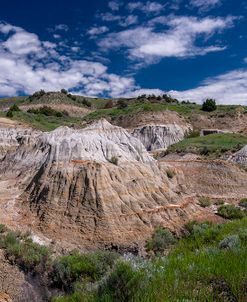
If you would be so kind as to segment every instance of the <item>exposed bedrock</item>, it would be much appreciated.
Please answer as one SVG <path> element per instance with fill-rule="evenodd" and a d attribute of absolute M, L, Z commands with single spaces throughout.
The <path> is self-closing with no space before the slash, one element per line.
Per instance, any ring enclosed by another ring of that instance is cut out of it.
<path fill-rule="evenodd" d="M 32 131 L 31 129 L 13 128 L 4 127 L 0 127 L 0 159 L 4 157 L 6 153 L 11 151 L 16 150 L 19 145 L 19 141 L 23 138 L 21 137 L 26 137 L 31 135 Z"/>
<path fill-rule="evenodd" d="M 24 203 L 23 208 L 36 218 L 35 226 L 41 229 L 49 237 L 89 247 L 101 246 L 110 243 L 126 245 L 145 240 L 157 225 L 165 225 L 175 229 L 179 228 L 182 224 L 202 210 L 193 201 L 182 194 L 182 189 L 175 193 L 172 187 L 177 187 L 176 180 L 171 180 L 167 177 L 166 166 L 160 166 L 148 153 L 141 142 L 130 134 L 124 129 L 112 125 L 103 119 L 83 129 L 76 130 L 65 127 L 61 127 L 50 133 L 44 133 L 22 139 L 16 151 L 8 154 L 0 164 L 0 172 L 2 179 L 17 178 L 24 190 L 21 199 Z"/>
<path fill-rule="evenodd" d="M 177 113 L 173 111 L 166 110 L 161 112 L 141 112 L 134 115 L 128 116 L 123 116 L 111 119 L 113 123 L 126 128 L 132 135 L 141 140 L 143 144 L 148 151 L 152 151 L 158 149 L 165 149 L 169 146 L 183 139 L 186 134 L 193 128 L 182 116 Z"/>
<path fill-rule="evenodd" d="M 247 145 L 245 146 L 240 150 L 234 154 L 229 158 L 229 162 L 230 161 L 234 162 L 242 166 L 247 167 Z"/>
<path fill-rule="evenodd" d="M 229 199 L 233 198 L 239 199 L 247 196 L 247 172 L 236 165 L 232 163 L 221 160 L 209 161 L 211 160 L 168 160 L 163 163 L 166 165 L 170 165 L 173 167 L 179 169 L 177 170 L 183 173 L 178 174 L 184 176 L 178 181 L 182 185 L 186 185 L 186 190 L 188 194 L 204 195 L 214 197 Z"/>
<path fill-rule="evenodd" d="M 148 151 L 151 151 L 159 149 L 167 149 L 171 145 L 176 143 L 184 139 L 185 135 L 189 132 L 190 128 L 189 126 L 181 126 L 177 124 L 165 124 L 167 125 L 162 124 L 158 125 L 159 124 L 149 124 L 136 128 L 131 132 L 133 136 L 141 140 L 143 144 Z"/>

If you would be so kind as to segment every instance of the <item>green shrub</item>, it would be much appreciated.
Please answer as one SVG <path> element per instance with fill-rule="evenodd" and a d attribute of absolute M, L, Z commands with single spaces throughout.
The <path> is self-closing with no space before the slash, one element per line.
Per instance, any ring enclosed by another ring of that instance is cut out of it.
<path fill-rule="evenodd" d="M 224 205 L 225 201 L 224 203 L 224 200 L 217 200 L 213 203 L 218 206 L 220 205 Z"/>
<path fill-rule="evenodd" d="M 17 112 L 21 111 L 19 107 L 15 104 L 11 106 L 9 110 Z"/>
<path fill-rule="evenodd" d="M 192 130 L 194 131 L 190 131 L 186 134 L 186 138 L 193 138 L 201 136 L 200 135 L 200 131 L 196 130 Z"/>
<path fill-rule="evenodd" d="M 8 110 L 6 114 L 6 117 L 11 118 L 13 118 L 13 111 L 9 110 Z"/>
<path fill-rule="evenodd" d="M 172 179 L 175 175 L 176 174 L 175 171 L 173 171 L 169 169 L 169 170 L 166 171 L 167 177 L 170 179 Z"/>
<path fill-rule="evenodd" d="M 209 112 L 215 111 L 217 108 L 216 101 L 213 99 L 208 99 L 204 102 L 203 103 L 202 108 L 200 108 L 204 111 Z"/>
<path fill-rule="evenodd" d="M 28 113 L 37 114 L 41 114 L 47 116 L 63 117 L 65 114 L 59 111 L 55 110 L 48 106 L 44 106 L 36 109 L 35 108 L 31 108 L 27 111 Z M 68 115 L 67 111 L 66 114 L 67 115 Z"/>
<path fill-rule="evenodd" d="M 242 199 L 239 203 L 239 206 L 243 207 L 243 208 L 247 209 L 247 198 Z"/>
<path fill-rule="evenodd" d="M 7 229 L 5 225 L 4 224 L 0 224 L 0 234 L 4 233 Z"/>
<path fill-rule="evenodd" d="M 61 89 L 61 93 L 66 94 L 68 94 L 68 91 L 65 89 Z"/>
<path fill-rule="evenodd" d="M 115 165 L 118 165 L 118 157 L 114 156 L 112 157 L 110 157 L 112 158 L 108 160 L 109 162 Z"/>
<path fill-rule="evenodd" d="M 223 218 L 230 219 L 240 219 L 244 217 L 245 216 L 244 212 L 240 209 L 233 205 L 223 205 L 218 208 L 218 215 L 222 216 Z"/>
<path fill-rule="evenodd" d="M 104 109 L 110 109 L 114 107 L 114 105 L 112 100 L 111 100 L 107 101 L 107 102 L 104 107 Z"/>
<path fill-rule="evenodd" d="M 200 197 L 199 200 L 199 204 L 200 206 L 205 208 L 210 206 L 212 203 L 211 199 L 208 197 Z"/>
<path fill-rule="evenodd" d="M 82 101 L 82 104 L 88 107 L 91 107 L 93 105 L 89 102 L 91 101 L 88 101 L 85 97 Z"/>
<path fill-rule="evenodd" d="M 117 108 L 119 109 L 123 109 L 128 107 L 128 103 L 124 100 L 123 101 L 122 99 L 118 101 L 117 104 Z"/>
<path fill-rule="evenodd" d="M 152 251 L 155 253 L 161 253 L 163 252 L 176 242 L 176 240 L 173 234 L 167 229 L 161 228 L 157 228 L 154 233 L 151 239 L 147 242 L 146 247 L 147 251 Z"/>
<path fill-rule="evenodd" d="M 45 95 L 46 93 L 42 88 L 41 90 L 34 93 L 33 94 L 33 95 L 29 97 L 29 101 L 31 102 L 36 99 L 38 99 Z"/>
<path fill-rule="evenodd" d="M 194 230 L 194 226 L 198 224 L 198 222 L 194 220 L 192 221 L 187 222 L 184 226 L 184 230 L 186 235 L 192 235 L 192 234 Z"/>
<path fill-rule="evenodd" d="M 45 270 L 49 262 L 50 258 L 50 252 L 48 248 L 35 243 L 27 236 L 22 236 L 17 232 L 9 231 L 3 239 L 2 237 L 1 246 L 5 251 L 5 255 L 8 260 L 13 264 L 15 264 L 25 271 L 36 271 Z"/>
<path fill-rule="evenodd" d="M 123 262 L 119 262 L 113 271 L 99 289 L 99 293 L 98 293 L 100 300 L 98 301 L 111 301 L 124 302 L 135 301 L 134 299 L 135 293 L 142 289 L 141 283 L 142 285 L 142 274 L 140 271 L 133 269 L 130 263 Z"/>
<path fill-rule="evenodd" d="M 74 252 L 73 254 L 66 256 L 59 257 L 55 262 L 52 270 L 51 277 L 52 281 L 57 287 L 62 288 L 67 291 L 72 289 L 74 283 L 80 280 L 84 279 L 88 281 L 94 281 L 98 280 L 101 276 L 105 274 L 108 269 L 112 267 L 118 257 L 118 254 L 109 252 L 102 252 L 87 254 L 79 254 L 78 252 Z"/>
<path fill-rule="evenodd" d="M 219 248 L 222 249 L 232 249 L 239 248 L 241 246 L 241 242 L 239 236 L 237 235 L 231 235 L 229 236 L 228 236 L 219 242 Z"/>

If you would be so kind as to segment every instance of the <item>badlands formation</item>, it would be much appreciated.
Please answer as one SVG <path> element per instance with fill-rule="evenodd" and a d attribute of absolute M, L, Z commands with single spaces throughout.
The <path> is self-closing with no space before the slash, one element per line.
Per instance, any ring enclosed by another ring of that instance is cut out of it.
<path fill-rule="evenodd" d="M 10 227 L 24 231 L 31 231 L 34 240 L 46 244 L 53 242 L 59 248 L 90 250 L 98 248 L 141 249 L 146 240 L 150 237 L 157 226 L 167 227 L 176 232 L 188 221 L 194 219 L 216 221 L 220 219 L 212 210 L 198 206 L 199 196 L 209 196 L 213 198 L 222 198 L 234 203 L 241 197 L 245 197 L 247 182 L 247 173 L 232 161 L 246 161 L 246 153 L 244 148 L 228 161 L 211 161 L 188 159 L 166 159 L 156 160 L 148 151 L 164 148 L 182 139 L 191 126 L 176 114 L 170 113 L 173 123 L 168 118 L 166 123 L 160 123 L 159 118 L 154 122 L 141 117 L 130 130 L 116 126 L 103 119 L 87 125 L 80 130 L 67 127 L 60 127 L 51 132 L 43 132 L 22 128 L 17 125 L 13 127 L 1 126 L 0 133 L 1 158 L 0 165 L 0 198 L 1 206 L 0 221 Z M 122 120 L 120 124 L 128 123 Z"/>
<path fill-rule="evenodd" d="M 6 145 L 6 154 L 0 164 L 2 195 L 1 202 L 3 206 L 7 193 L 9 195 L 5 205 L 6 211 L 10 208 L 9 199 L 12 205 L 11 213 L 1 218 L 3 222 L 17 228 L 30 229 L 48 240 L 57 240 L 61 243 L 66 237 L 66 243 L 87 248 L 103 247 L 109 245 L 118 245 L 126 247 L 138 244 L 146 239 L 157 225 L 168 225 L 175 230 L 187 220 L 201 212 L 200 208 L 192 202 L 193 198 L 186 195 L 178 186 L 182 187 L 175 178 L 171 181 L 167 175 L 168 167 L 157 162 L 147 151 L 141 142 L 122 128 L 112 125 L 105 120 L 100 120 L 83 129 L 77 130 L 66 127 L 61 127 L 49 133 L 27 132 L 21 134 L 17 129 L 11 140 Z M 2 128 L 3 139 L 5 133 Z"/>

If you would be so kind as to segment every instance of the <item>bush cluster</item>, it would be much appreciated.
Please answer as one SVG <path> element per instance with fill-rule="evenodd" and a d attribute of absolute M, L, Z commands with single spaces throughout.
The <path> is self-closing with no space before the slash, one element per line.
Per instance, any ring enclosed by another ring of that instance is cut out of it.
<path fill-rule="evenodd" d="M 0 248 L 4 249 L 6 258 L 10 261 L 10 263 L 18 265 L 21 269 L 27 272 L 45 272 L 50 261 L 50 252 L 48 248 L 35 243 L 30 239 L 28 235 L 22 235 L 18 232 L 11 231 L 0 237 Z"/>
<path fill-rule="evenodd" d="M 243 207 L 243 208 L 247 209 L 247 198 L 242 199 L 239 203 L 239 206 Z"/>
<path fill-rule="evenodd" d="M 154 232 L 154 233 L 151 239 L 146 243 L 146 247 L 147 251 L 153 251 L 155 254 L 162 253 L 167 249 L 173 244 L 175 244 L 176 240 L 173 234 L 167 229 L 161 228 L 157 228 Z"/>
<path fill-rule="evenodd" d="M 233 205 L 223 205 L 219 207 L 217 213 L 222 217 L 228 219 L 240 219 L 244 217 L 245 215 L 245 213 L 240 209 Z"/>
<path fill-rule="evenodd" d="M 199 204 L 200 206 L 205 208 L 210 206 L 212 203 L 211 199 L 208 197 L 200 197 L 199 200 Z"/>
<path fill-rule="evenodd" d="M 28 113 L 37 114 L 41 114 L 46 116 L 50 116 L 61 117 L 68 116 L 68 113 L 65 111 L 61 112 L 51 108 L 52 107 L 46 106 L 42 106 L 44 107 L 36 108 L 38 109 L 32 108 L 27 111 Z"/>
<path fill-rule="evenodd" d="M 115 165 L 118 165 L 118 161 L 119 161 L 118 157 L 114 156 L 112 156 L 111 159 L 108 160 L 109 162 Z"/>
<path fill-rule="evenodd" d="M 213 99 L 208 99 L 204 102 L 203 103 L 202 108 L 200 108 L 204 111 L 209 112 L 215 111 L 217 108 L 216 101 Z"/>
<path fill-rule="evenodd" d="M 111 252 L 106 251 L 104 252 L 98 252 L 94 253 L 82 254 L 75 252 L 70 255 L 59 257 L 54 263 L 50 277 L 53 283 L 56 287 L 61 288 L 66 291 L 70 291 L 76 282 L 85 280 L 88 282 L 93 282 L 100 279 L 105 273 L 108 270 L 113 266 L 118 257 L 118 254 Z"/>
<path fill-rule="evenodd" d="M 7 112 L 6 115 L 8 118 L 12 118 L 14 116 L 14 112 L 18 112 L 21 111 L 19 107 L 15 104 L 11 106 Z"/>
<path fill-rule="evenodd" d="M 34 94 L 28 97 L 30 98 L 28 98 L 30 102 L 34 101 L 35 99 L 39 99 L 47 93 L 42 89 L 41 90 L 34 93 L 32 93 Z"/>

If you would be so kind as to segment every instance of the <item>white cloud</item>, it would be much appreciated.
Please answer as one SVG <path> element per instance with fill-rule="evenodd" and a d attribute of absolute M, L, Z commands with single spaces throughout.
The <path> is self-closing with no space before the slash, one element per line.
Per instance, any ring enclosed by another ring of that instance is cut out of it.
<path fill-rule="evenodd" d="M 196 7 L 203 11 L 206 11 L 217 6 L 221 5 L 222 1 L 223 0 L 190 0 L 190 4 L 191 6 Z"/>
<path fill-rule="evenodd" d="M 56 49 L 57 45 L 48 41 L 40 41 L 37 35 L 27 32 L 24 29 L 16 28 L 9 24 L 4 24 L 0 23 L 0 31 L 4 34 L 7 32 L 12 34 L 9 36 L 2 36 L 0 42 L 0 96 L 12 96 L 21 93 L 31 94 L 39 89 L 52 90 L 59 90 L 63 88 L 69 89 L 73 91 L 79 91 L 85 95 L 101 95 L 116 96 L 135 89 L 134 79 L 130 77 L 121 77 L 114 74 L 108 73 L 107 68 L 104 64 L 98 62 L 85 60 L 74 60 L 67 56 L 59 54 Z M 78 47 L 71 50 L 78 51 Z"/>
<path fill-rule="evenodd" d="M 60 39 L 61 37 L 61 35 L 55 34 L 53 34 L 54 39 Z"/>
<path fill-rule="evenodd" d="M 102 34 L 107 32 L 108 30 L 109 32 L 109 28 L 105 26 L 95 27 L 97 26 L 93 27 L 89 30 L 88 31 L 87 33 L 92 36 L 94 36 Z"/>
<path fill-rule="evenodd" d="M 238 104 L 247 105 L 247 69 L 243 69 L 241 70 L 236 70 L 205 80 L 200 86 L 196 88 L 183 91 L 172 91 L 168 92 L 173 96 L 181 100 L 191 100 L 196 102 L 200 102 L 208 98 L 215 98 L 219 104 Z"/>
<path fill-rule="evenodd" d="M 119 26 L 125 27 L 138 23 L 138 17 L 135 15 L 128 15 L 127 17 L 125 16 L 115 15 L 111 13 L 102 13 L 104 14 L 100 14 L 100 19 L 101 17 L 102 21 L 111 22 L 117 22 Z"/>
<path fill-rule="evenodd" d="M 205 99 L 210 98 L 215 98 L 218 104 L 232 104 L 247 105 L 247 69 L 242 69 L 238 70 L 234 70 L 224 74 L 204 80 L 199 86 L 195 88 L 182 91 L 177 91 L 173 90 L 169 91 L 163 91 L 159 89 L 147 89 L 137 88 L 123 95 L 126 97 L 135 97 L 139 96 L 143 94 L 149 95 L 153 94 L 157 96 L 166 93 L 179 100 L 188 100 L 193 101 L 198 103 L 202 103 Z"/>
<path fill-rule="evenodd" d="M 125 27 L 127 27 L 131 25 L 139 23 L 138 22 L 138 17 L 135 15 L 130 15 L 125 18 L 121 18 L 123 19 L 119 21 L 119 25 Z"/>
<path fill-rule="evenodd" d="M 11 52 L 15 54 L 19 54 L 19 55 L 32 53 L 33 52 L 37 52 L 41 51 L 41 44 L 39 40 L 37 35 L 22 31 L 18 31 L 7 40 L 3 45 Z"/>
<path fill-rule="evenodd" d="M 121 16 L 112 14 L 113 13 L 103 13 L 101 14 L 100 15 L 101 19 L 104 21 L 110 22 L 117 21 L 121 20 L 122 18 Z"/>
<path fill-rule="evenodd" d="M 130 11 L 139 10 L 145 13 L 159 13 L 164 9 L 164 5 L 161 4 L 157 2 L 147 1 L 149 2 L 144 3 L 140 1 L 136 2 L 132 2 L 128 3 L 127 7 Z"/>
<path fill-rule="evenodd" d="M 224 18 L 216 17 L 208 17 L 201 19 L 194 17 L 169 16 L 167 17 L 161 17 L 153 19 L 153 23 L 150 23 L 146 26 L 141 26 L 131 29 L 109 34 L 98 42 L 100 47 L 107 50 L 123 48 L 127 48 L 129 56 L 132 60 L 143 61 L 147 63 L 153 63 L 165 57 L 176 57 L 181 58 L 207 54 L 207 53 L 224 50 L 225 46 L 213 45 L 197 45 L 197 38 L 202 37 L 207 38 L 214 34 L 232 26 L 235 19 L 234 17 L 228 17 Z M 164 29 L 157 32 L 155 30 L 154 24 L 159 23 L 164 25 Z"/>
<path fill-rule="evenodd" d="M 116 0 L 112 0 L 114 1 L 109 1 L 108 5 L 111 10 L 114 11 L 118 11 L 120 7 L 122 4 L 123 3 Z"/>
<path fill-rule="evenodd" d="M 158 96 L 164 94 L 165 92 L 159 89 L 151 89 L 139 88 L 125 94 L 124 97 L 130 97 L 128 98 L 137 97 L 145 94 L 146 95 L 154 95 Z"/>
<path fill-rule="evenodd" d="M 64 24 L 59 24 L 55 26 L 54 30 L 57 31 L 63 31 L 67 32 L 69 29 L 68 25 Z"/>

